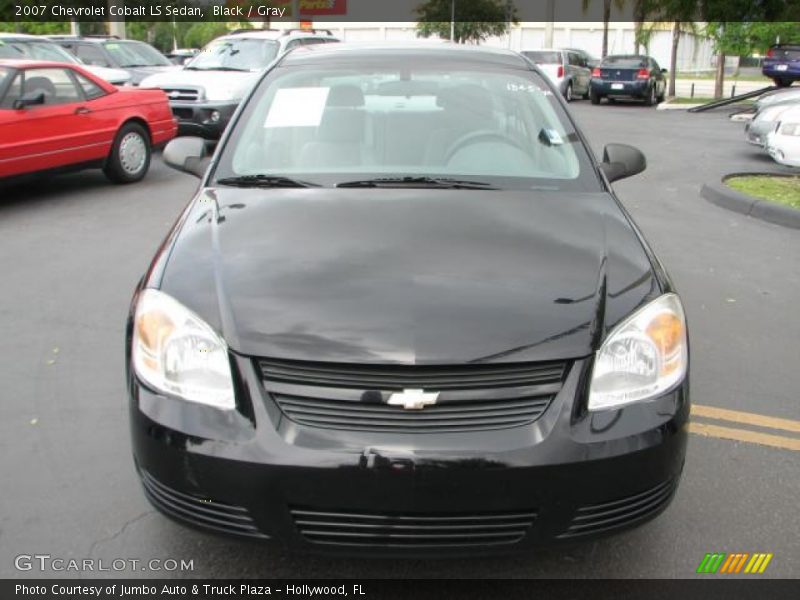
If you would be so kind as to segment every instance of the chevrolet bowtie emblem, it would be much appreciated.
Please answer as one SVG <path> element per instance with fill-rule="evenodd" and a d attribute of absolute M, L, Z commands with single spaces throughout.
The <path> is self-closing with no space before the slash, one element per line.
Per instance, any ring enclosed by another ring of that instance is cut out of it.
<path fill-rule="evenodd" d="M 419 410 L 424 408 L 425 406 L 435 404 L 440 392 L 431 392 L 427 393 L 420 389 L 404 389 L 403 392 L 399 392 L 391 394 L 388 400 L 388 404 L 392 405 L 401 406 L 407 410 Z"/>

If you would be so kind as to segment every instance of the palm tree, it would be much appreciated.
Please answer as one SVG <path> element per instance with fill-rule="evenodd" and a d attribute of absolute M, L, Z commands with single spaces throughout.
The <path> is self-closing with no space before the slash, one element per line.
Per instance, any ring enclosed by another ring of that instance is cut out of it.
<path fill-rule="evenodd" d="M 626 0 L 603 0 L 603 31 L 602 54 L 601 58 L 606 58 L 608 51 L 608 30 L 611 14 L 612 4 L 619 10 L 623 10 Z M 582 0 L 582 10 L 586 12 L 592 0 Z"/>

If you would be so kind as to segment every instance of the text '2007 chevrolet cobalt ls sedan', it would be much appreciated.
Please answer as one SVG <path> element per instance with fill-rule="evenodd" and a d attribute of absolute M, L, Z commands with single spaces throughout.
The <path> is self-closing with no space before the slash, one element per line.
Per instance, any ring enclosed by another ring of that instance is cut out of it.
<path fill-rule="evenodd" d="M 663 511 L 674 495 L 684 463 L 689 408 L 687 335 L 683 309 L 666 273 L 608 184 L 645 168 L 644 156 L 629 146 L 609 145 L 598 163 L 555 90 L 529 61 L 512 52 L 449 46 L 351 46 L 343 44 L 313 47 L 286 55 L 263 75 L 237 113 L 212 158 L 205 157 L 203 140 L 180 137 L 164 150 L 167 163 L 202 177 L 202 185 L 169 234 L 134 294 L 127 331 L 128 377 L 134 457 L 147 497 L 163 513 L 192 526 L 253 538 L 277 540 L 296 550 L 363 554 L 432 555 L 520 550 L 563 540 L 585 539 L 640 524 Z"/>

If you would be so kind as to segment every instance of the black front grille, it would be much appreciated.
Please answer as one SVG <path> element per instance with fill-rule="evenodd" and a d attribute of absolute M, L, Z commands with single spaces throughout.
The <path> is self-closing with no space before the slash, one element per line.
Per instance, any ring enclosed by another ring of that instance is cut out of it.
<path fill-rule="evenodd" d="M 465 547 L 507 545 L 516 543 L 524 538 L 537 516 L 536 510 L 471 514 L 426 514 L 422 515 L 404 514 L 390 514 L 302 508 L 291 508 L 291 513 L 298 530 L 307 541 L 317 544 L 357 546 L 404 547 Z"/>
<path fill-rule="evenodd" d="M 307 362 L 266 359 L 259 362 L 264 380 L 301 385 L 327 386 L 368 390 L 401 390 L 407 388 L 417 388 L 437 391 L 482 389 L 559 382 L 563 375 L 565 366 L 563 362 L 494 364 L 473 364 L 433 366 L 380 365 Z"/>
<path fill-rule="evenodd" d="M 671 480 L 640 493 L 613 501 L 589 505 L 579 508 L 567 531 L 558 537 L 564 538 L 576 537 L 604 532 L 631 525 L 654 516 L 668 504 L 676 488 L 676 481 Z"/>
<path fill-rule="evenodd" d="M 171 517 L 195 526 L 229 534 L 263 539 L 269 537 L 259 531 L 250 515 L 248 510 L 242 507 L 222 503 L 186 494 L 173 489 L 158 481 L 143 469 L 140 473 L 145 494 L 154 506 Z"/>
<path fill-rule="evenodd" d="M 258 362 L 265 387 L 285 415 L 294 422 L 314 427 L 363 431 L 384 431 L 404 433 L 456 432 L 508 428 L 532 423 L 544 413 L 561 387 L 566 368 L 565 362 L 470 365 L 427 366 L 339 364 L 265 359 Z M 419 410 L 407 409 L 402 406 L 388 404 L 391 395 L 406 389 L 416 389 L 439 393 L 436 403 Z"/>
<path fill-rule="evenodd" d="M 551 400 L 551 396 L 523 398 L 506 401 L 468 402 L 429 406 L 422 410 L 413 411 L 390 405 L 335 401 L 279 395 L 274 395 L 275 399 L 283 412 L 293 421 L 310 426 L 337 429 L 377 431 L 385 430 L 408 433 L 485 430 L 520 426 L 536 420 L 547 408 Z"/>

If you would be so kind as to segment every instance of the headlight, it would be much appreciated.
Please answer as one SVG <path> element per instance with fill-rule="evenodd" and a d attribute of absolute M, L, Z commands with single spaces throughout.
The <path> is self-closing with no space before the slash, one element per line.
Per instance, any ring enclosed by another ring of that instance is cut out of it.
<path fill-rule="evenodd" d="M 147 384 L 159 391 L 178 396 L 185 400 L 224 409 L 235 409 L 232 379 L 226 343 L 206 323 L 191 311 L 166 294 L 154 289 L 146 289 L 140 294 L 135 314 L 132 355 L 135 372 Z"/>
<path fill-rule="evenodd" d="M 677 295 L 671 293 L 661 296 L 633 314 L 618 325 L 606 339 L 596 355 L 591 381 L 588 405 L 589 410 L 602 410 L 616 408 L 635 402 L 649 399 L 666 391 L 685 378 L 688 362 L 688 349 L 685 318 L 681 303 Z"/>

